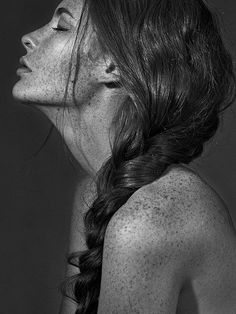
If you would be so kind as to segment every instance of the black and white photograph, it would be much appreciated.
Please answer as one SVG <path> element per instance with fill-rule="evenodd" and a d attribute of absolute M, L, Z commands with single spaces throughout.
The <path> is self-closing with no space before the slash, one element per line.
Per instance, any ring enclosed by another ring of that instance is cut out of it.
<path fill-rule="evenodd" d="M 1 5 L 1 90 L 0 139 L 1 143 L 0 166 L 1 207 L 0 218 L 0 314 L 236 314 L 236 2 L 231 0 L 22 0 L 18 1 L 3 1 Z"/>

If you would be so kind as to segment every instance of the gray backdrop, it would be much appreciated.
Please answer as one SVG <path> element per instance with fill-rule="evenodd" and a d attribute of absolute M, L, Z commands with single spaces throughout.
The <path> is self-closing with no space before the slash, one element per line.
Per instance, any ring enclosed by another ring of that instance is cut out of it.
<path fill-rule="evenodd" d="M 0 255 L 1 259 L 0 276 L 0 295 L 1 299 L 0 314 L 49 314 L 58 313 L 61 297 L 57 290 L 58 285 L 64 274 L 65 268 L 65 258 L 69 237 L 69 226 L 75 179 L 73 169 L 62 147 L 60 135 L 54 130 L 47 144 L 39 154 L 35 154 L 45 138 L 50 128 L 51 124 L 43 114 L 28 106 L 22 105 L 14 101 L 11 95 L 12 86 L 17 79 L 15 72 L 18 64 L 19 57 L 25 55 L 25 51 L 20 42 L 21 36 L 37 28 L 51 19 L 54 9 L 59 2 L 54 0 L 22 0 L 20 1 L 5 1 L 4 6 L 1 10 L 1 69 L 0 73 L 1 85 L 1 92 L 0 139 L 1 145 L 0 164 L 1 170 L 0 181 L 1 191 L 0 233 Z M 223 125 L 219 130 L 216 136 L 207 147 L 203 156 L 191 165 L 203 176 L 225 201 L 236 224 L 236 196 L 235 192 L 236 172 L 236 131 L 236 111 L 235 105 L 226 113 Z M 235 59 L 236 53 L 236 24 L 235 20 L 236 4 L 234 0 L 214 0 L 210 1 L 222 12 L 225 34 L 224 38 Z"/>

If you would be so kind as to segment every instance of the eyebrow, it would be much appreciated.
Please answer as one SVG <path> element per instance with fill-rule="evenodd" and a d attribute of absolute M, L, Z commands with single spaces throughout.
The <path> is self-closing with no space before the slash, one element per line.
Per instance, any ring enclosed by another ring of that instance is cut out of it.
<path fill-rule="evenodd" d="M 70 16 L 74 19 L 74 16 L 72 14 L 67 8 L 63 7 L 59 7 L 56 11 L 55 14 L 58 16 L 64 13 L 68 14 Z"/>

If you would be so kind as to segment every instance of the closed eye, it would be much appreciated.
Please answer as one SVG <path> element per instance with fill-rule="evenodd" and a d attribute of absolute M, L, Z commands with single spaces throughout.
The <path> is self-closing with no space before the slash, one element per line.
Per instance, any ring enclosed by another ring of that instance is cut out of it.
<path fill-rule="evenodd" d="M 52 28 L 53 30 L 58 31 L 67 31 L 68 29 L 60 27 L 55 27 L 57 28 Z"/>

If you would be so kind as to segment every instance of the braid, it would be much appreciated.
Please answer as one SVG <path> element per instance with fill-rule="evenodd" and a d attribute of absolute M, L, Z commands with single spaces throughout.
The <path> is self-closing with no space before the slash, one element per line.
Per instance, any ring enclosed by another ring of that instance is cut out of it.
<path fill-rule="evenodd" d="M 76 301 L 77 305 L 76 314 L 97 314 L 100 289 L 104 239 L 107 227 L 112 217 L 138 189 L 151 183 L 161 177 L 170 165 L 183 163 L 188 164 L 202 154 L 205 143 L 216 133 L 219 123 L 219 114 L 236 99 L 235 80 L 231 56 L 225 48 L 220 36 L 217 15 L 210 11 L 203 0 L 131 0 L 87 0 L 88 11 L 99 35 L 100 44 L 104 51 L 112 55 L 120 71 L 120 86 L 124 87 L 129 96 L 117 111 L 112 124 L 115 130 L 111 157 L 103 164 L 96 177 L 97 196 L 84 217 L 85 235 L 88 250 L 69 254 L 68 263 L 81 269 L 79 274 L 62 283 L 61 288 L 62 293 Z M 73 283 L 73 296 L 67 294 L 68 286 Z M 107 86 L 107 88 L 117 88 L 117 86 Z"/>
<path fill-rule="evenodd" d="M 97 313 L 101 279 L 102 261 L 102 256 L 104 239 L 107 226 L 110 220 L 115 213 L 131 196 L 137 189 L 155 180 L 158 175 L 154 173 L 153 168 L 154 170 L 153 164 L 158 164 L 152 156 L 143 156 L 127 162 L 122 165 L 117 173 L 117 177 L 113 176 L 112 188 L 100 188 L 104 184 L 99 185 L 99 179 L 97 184 L 100 186 L 98 196 L 85 216 L 84 220 L 86 232 L 86 242 L 88 249 L 84 254 L 80 255 L 78 265 L 81 272 L 78 276 L 74 289 L 74 294 L 77 300 L 80 300 L 80 304 L 75 314 L 86 313 Z M 101 172 L 100 180 L 107 182 L 112 174 L 113 172 L 113 167 L 110 159 L 104 166 Z M 167 164 L 159 164 L 158 171 L 160 175 L 163 172 L 167 166 Z M 138 177 L 136 171 L 140 172 L 140 180 L 135 179 Z M 145 170 L 141 165 L 146 165 Z M 148 172 L 151 175 L 147 176 Z"/>
<path fill-rule="evenodd" d="M 168 133 L 160 134 L 152 138 L 147 141 L 148 151 L 144 155 L 139 155 L 131 160 L 121 162 L 118 169 L 112 161 L 117 158 L 113 153 L 111 158 L 105 163 L 98 173 L 96 182 L 98 194 L 92 205 L 84 217 L 85 232 L 85 237 L 88 250 L 81 252 L 73 253 L 69 256 L 68 261 L 71 265 L 75 265 L 79 267 L 81 273 L 71 279 L 75 281 L 73 293 L 75 298 L 78 302 L 78 307 L 75 314 L 88 313 L 95 314 L 97 313 L 100 290 L 104 239 L 107 226 L 112 217 L 121 206 L 125 204 L 135 191 L 144 186 L 151 183 L 159 178 L 165 171 L 169 165 L 181 163 L 188 163 L 202 153 L 203 145 L 196 146 L 194 150 L 187 151 L 186 144 L 189 140 L 189 134 L 185 135 L 186 142 L 182 141 L 183 145 L 181 148 L 176 140 L 176 136 L 172 138 Z M 131 152 L 119 150 L 116 155 L 128 155 Z M 215 125 L 213 132 L 217 129 L 217 125 Z M 77 264 L 73 261 L 78 258 Z"/>

